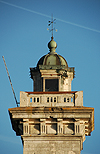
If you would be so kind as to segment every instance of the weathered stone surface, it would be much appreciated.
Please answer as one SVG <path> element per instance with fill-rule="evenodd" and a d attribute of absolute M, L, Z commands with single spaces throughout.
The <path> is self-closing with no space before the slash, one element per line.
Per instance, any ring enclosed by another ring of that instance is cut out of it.
<path fill-rule="evenodd" d="M 85 140 L 85 135 L 89 135 L 94 129 L 94 109 L 87 107 L 83 107 L 83 91 L 71 91 L 71 83 L 73 79 L 75 74 L 74 67 L 68 67 L 66 60 L 55 52 L 56 47 L 56 43 L 53 39 L 49 43 L 49 47 L 50 51 L 47 55 L 43 56 L 38 62 L 37 67 L 30 68 L 30 75 L 34 82 L 34 92 L 20 92 L 20 107 L 9 109 L 10 119 L 11 117 L 12 126 L 17 135 L 20 135 L 22 140 L 23 146 L 23 154 L 79 154 L 83 148 L 83 143 Z"/>
<path fill-rule="evenodd" d="M 33 141 L 32 139 L 28 140 L 26 136 L 24 139 L 24 136 L 22 137 L 24 141 L 24 154 L 32 153 L 32 152 L 36 154 L 41 154 L 39 153 L 44 154 L 44 153 L 47 154 L 53 154 L 51 153 L 58 154 L 80 154 L 80 150 L 82 149 L 81 144 L 81 137 L 79 141 L 78 137 L 74 138 L 67 137 L 67 139 L 65 140 L 61 140 L 63 139 L 59 137 L 59 140 L 55 140 L 55 139 L 54 137 L 52 141 L 51 142 L 49 137 L 42 137 L 42 141 L 41 139 L 38 138 L 40 137 L 35 138 L 36 139 L 35 142 L 33 138 Z"/>
<path fill-rule="evenodd" d="M 35 153 L 40 154 L 40 148 L 42 152 L 42 153 L 46 153 L 50 154 L 52 152 L 59 153 L 59 154 L 63 152 L 64 154 L 68 153 L 72 153 L 78 154 L 82 150 L 82 146 L 83 142 L 85 139 L 85 135 L 90 135 L 91 131 L 93 131 L 94 127 L 94 110 L 93 108 L 83 107 L 54 107 L 50 108 L 46 107 L 21 107 L 17 108 L 9 109 L 10 116 L 12 121 L 13 129 L 16 131 L 18 135 L 23 135 L 21 136 L 23 143 L 24 153 Z M 54 145 L 54 148 L 50 148 L 53 147 L 50 145 Z M 23 129 L 21 129 L 22 124 L 23 125 Z M 54 150 L 56 151 L 51 151 Z"/>

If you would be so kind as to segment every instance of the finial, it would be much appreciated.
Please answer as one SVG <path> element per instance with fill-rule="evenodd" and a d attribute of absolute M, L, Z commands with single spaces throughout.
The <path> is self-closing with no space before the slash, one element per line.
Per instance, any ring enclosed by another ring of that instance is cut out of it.
<path fill-rule="evenodd" d="M 54 30 L 57 31 L 57 28 L 56 30 L 54 26 L 53 28 L 53 24 L 57 23 L 54 21 L 57 19 L 53 19 L 53 15 L 52 13 L 51 21 L 47 21 L 49 22 L 48 26 L 51 26 L 52 24 L 52 28 L 51 29 L 47 28 L 47 31 L 48 29 L 51 33 L 52 31 L 52 35 L 51 39 L 52 41 L 54 37 L 53 36 L 53 32 Z"/>

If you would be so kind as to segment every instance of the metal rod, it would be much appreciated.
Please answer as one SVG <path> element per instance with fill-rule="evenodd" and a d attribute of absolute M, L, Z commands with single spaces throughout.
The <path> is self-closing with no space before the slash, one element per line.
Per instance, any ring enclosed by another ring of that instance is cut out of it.
<path fill-rule="evenodd" d="M 18 104 L 17 100 L 13 87 L 10 76 L 8 70 L 5 60 L 4 56 L 2 56 L 5 66 L 7 73 L 10 83 L 12 90 L 16 103 L 16 104 L 18 108 L 18 106 L 19 102 Z"/>
<path fill-rule="evenodd" d="M 53 37 L 53 13 L 52 15 L 51 21 L 52 25 L 52 39 Z"/>

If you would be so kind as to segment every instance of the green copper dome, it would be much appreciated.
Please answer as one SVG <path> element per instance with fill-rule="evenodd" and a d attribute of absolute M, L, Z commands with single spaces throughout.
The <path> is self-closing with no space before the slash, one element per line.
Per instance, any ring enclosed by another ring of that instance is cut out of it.
<path fill-rule="evenodd" d="M 67 69 L 68 65 L 65 59 L 60 55 L 59 55 L 55 52 L 57 45 L 57 44 L 53 39 L 52 37 L 51 40 L 48 44 L 48 49 L 49 47 L 50 52 L 42 57 L 40 59 L 38 62 L 37 66 L 42 65 L 49 65 L 49 66 L 51 65 L 56 66 L 54 65 L 65 66 Z"/>

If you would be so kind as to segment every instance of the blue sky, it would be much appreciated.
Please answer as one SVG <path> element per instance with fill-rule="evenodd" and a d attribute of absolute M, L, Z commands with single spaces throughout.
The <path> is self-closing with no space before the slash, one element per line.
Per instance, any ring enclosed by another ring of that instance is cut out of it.
<path fill-rule="evenodd" d="M 99 134 L 100 122 L 99 118 L 100 102 L 99 104 L 100 90 L 99 86 L 100 82 L 100 50 L 100 0 L 36 0 L 2 0 L 0 3 L 0 68 L 1 71 L 0 76 L 0 128 L 0 150 L 2 154 L 10 153 L 11 154 L 15 154 L 22 153 L 22 145 L 20 137 L 16 137 L 16 133 L 12 129 L 10 118 L 8 112 L 8 108 L 16 107 L 12 92 L 5 68 L 2 58 L 4 55 L 6 61 L 13 85 L 18 100 L 19 102 L 20 91 L 33 91 L 33 84 L 30 78 L 29 73 L 29 67 L 35 67 L 40 57 L 49 52 L 47 45 L 50 40 L 51 33 L 47 31 L 48 26 L 48 22 L 52 13 L 57 20 L 56 21 L 55 28 L 59 31 L 54 33 L 54 39 L 58 45 L 56 50 L 58 54 L 64 56 L 68 63 L 69 67 L 75 67 L 76 74 L 76 78 L 72 81 L 72 90 L 83 90 L 84 95 L 83 100 L 84 106 L 90 107 L 94 107 L 95 111 L 95 130 L 91 134 L 91 136 L 86 137 L 86 140 L 83 145 L 83 150 L 81 154 L 100 154 L 99 146 L 100 144 L 99 140 L 100 136 Z"/>

